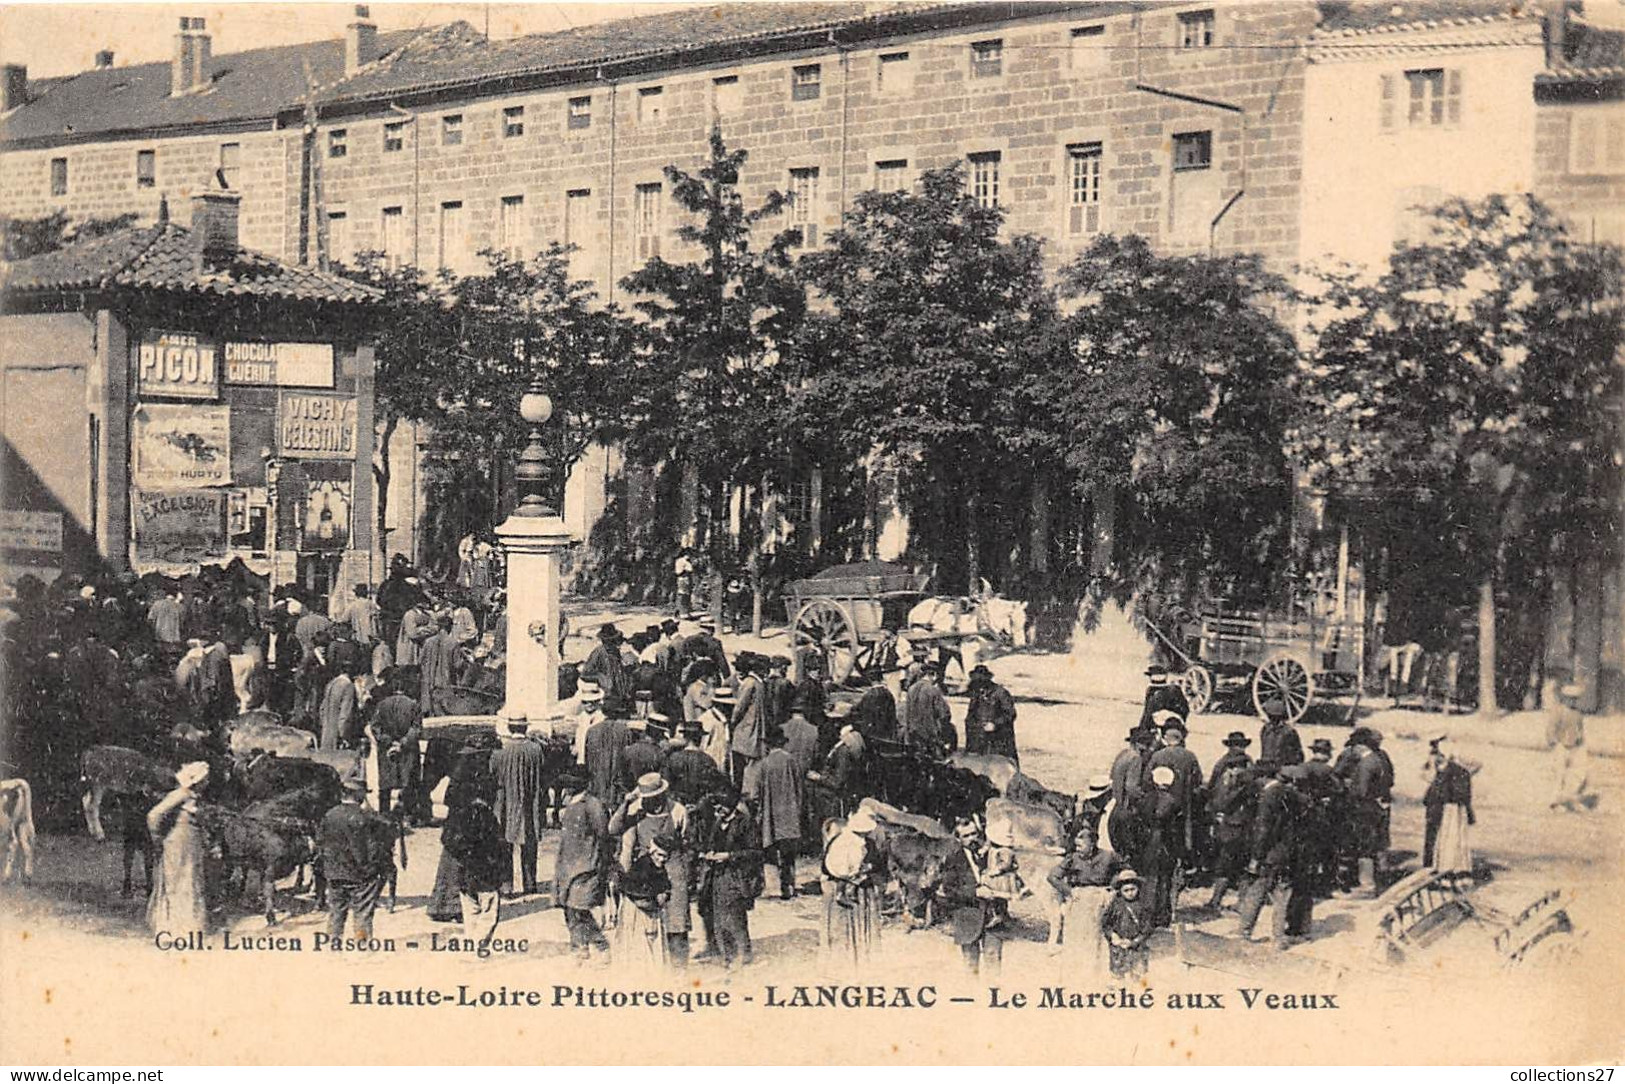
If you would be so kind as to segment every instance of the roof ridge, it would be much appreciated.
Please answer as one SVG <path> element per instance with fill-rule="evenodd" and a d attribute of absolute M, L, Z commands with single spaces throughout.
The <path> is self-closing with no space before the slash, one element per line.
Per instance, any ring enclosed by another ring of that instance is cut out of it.
<path fill-rule="evenodd" d="M 1330 29 L 1316 28 L 1310 36 L 1331 38 L 1364 36 L 1382 34 L 1409 33 L 1419 30 L 1439 30 L 1498 23 L 1539 22 L 1539 14 L 1526 10 L 1510 10 L 1483 14 L 1432 19 L 1422 19 L 1401 23 L 1383 24 L 1367 27 L 1343 27 Z"/>

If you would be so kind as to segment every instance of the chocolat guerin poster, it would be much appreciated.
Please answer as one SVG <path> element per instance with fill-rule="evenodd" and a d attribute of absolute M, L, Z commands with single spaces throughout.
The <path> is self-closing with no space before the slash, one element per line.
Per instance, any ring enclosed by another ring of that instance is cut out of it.
<path fill-rule="evenodd" d="M 1074 3 L 4 5 L 0 134 L 1 705 L 0 1060 L 20 1066 L 538 1063 L 1600 1064 L 1619 1060 L 1625 608 L 1620 346 L 1625 180 L 1625 13 L 1618 3 L 1392 2 Z"/>

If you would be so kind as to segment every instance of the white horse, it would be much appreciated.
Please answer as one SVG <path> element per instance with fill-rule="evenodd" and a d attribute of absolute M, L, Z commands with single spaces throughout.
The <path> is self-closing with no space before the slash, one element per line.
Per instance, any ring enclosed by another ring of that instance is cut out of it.
<path fill-rule="evenodd" d="M 910 610 L 908 620 L 910 627 L 929 629 L 934 632 L 962 636 L 980 636 L 1004 642 L 1014 649 L 1024 649 L 1028 643 L 1028 602 L 999 597 L 984 578 L 975 596 L 942 596 L 925 599 Z"/>

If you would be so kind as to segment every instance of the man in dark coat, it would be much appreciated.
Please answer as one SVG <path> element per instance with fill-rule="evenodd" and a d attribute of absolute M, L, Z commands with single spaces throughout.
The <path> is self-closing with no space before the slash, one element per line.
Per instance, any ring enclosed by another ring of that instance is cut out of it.
<path fill-rule="evenodd" d="M 510 721 L 499 724 L 502 746 L 490 755 L 490 766 L 497 790 L 495 812 L 521 868 L 520 890 L 527 895 L 537 892 L 538 872 L 537 868 L 538 846 L 545 825 L 547 780 L 545 751 L 538 742 L 528 737 L 522 723 Z M 510 888 L 514 887 L 511 873 L 505 880 Z"/>
<path fill-rule="evenodd" d="M 817 730 L 806 717 L 805 711 L 798 704 L 778 729 L 783 738 L 785 749 L 797 762 L 804 775 L 816 765 L 819 748 L 819 735 Z"/>
<path fill-rule="evenodd" d="M 732 672 L 722 645 L 715 635 L 716 621 L 708 616 L 701 616 L 698 631 L 684 639 L 678 651 L 680 669 L 686 670 L 689 665 L 699 660 L 709 660 L 719 683 L 725 683 L 731 678 Z"/>
<path fill-rule="evenodd" d="M 1111 849 L 1133 865 L 1143 850 L 1149 822 L 1144 804 L 1151 789 L 1149 763 L 1156 739 L 1154 730 L 1137 728 L 1128 734 L 1128 746 L 1117 755 L 1110 770 L 1113 804 L 1107 823 Z"/>
<path fill-rule="evenodd" d="M 670 718 L 663 713 L 652 713 L 648 718 L 635 718 L 626 722 L 631 740 L 623 752 L 625 779 L 635 780 L 651 772 L 660 773 L 664 766 L 667 751 L 661 746 L 660 737 L 670 725 Z M 656 725 L 661 729 L 658 735 L 655 730 Z"/>
<path fill-rule="evenodd" d="M 765 758 L 752 764 L 745 774 L 743 793 L 752 804 L 760 823 L 761 846 L 768 859 L 778 869 L 781 899 L 792 899 L 795 894 L 795 858 L 802 836 L 805 777 L 797 761 L 785 750 L 783 735 L 774 735 Z"/>
<path fill-rule="evenodd" d="M 1255 878 L 1242 893 L 1239 911 L 1239 933 L 1243 940 L 1249 940 L 1266 900 L 1272 907 L 1273 938 L 1279 947 L 1286 947 L 1289 917 L 1288 906 L 1291 899 L 1294 859 L 1298 852 L 1298 839 L 1303 808 L 1302 799 L 1290 782 L 1291 766 L 1281 766 L 1260 790 L 1253 831 L 1252 857 L 1248 870 Z"/>
<path fill-rule="evenodd" d="M 1331 765 L 1332 746 L 1329 740 L 1321 738 L 1311 742 L 1310 759 L 1301 765 L 1303 777 L 1300 786 L 1307 802 L 1304 832 L 1315 896 L 1328 897 L 1334 887 L 1337 868 L 1337 848 L 1341 823 L 1348 815 L 1345 786 Z"/>
<path fill-rule="evenodd" d="M 1016 709 L 1012 696 L 1006 689 L 994 682 L 991 671 L 984 665 L 976 665 L 969 674 L 969 705 L 967 709 L 965 747 L 967 753 L 1003 756 L 1020 765 L 1014 728 Z"/>
<path fill-rule="evenodd" d="M 866 738 L 897 741 L 898 723 L 897 703 L 890 690 L 877 678 L 863 693 L 854 710 L 855 724 Z"/>
<path fill-rule="evenodd" d="M 789 716 L 794 696 L 794 686 L 788 676 L 790 661 L 789 657 L 780 655 L 771 657 L 768 662 L 768 673 L 764 683 L 768 705 L 770 726 L 782 727 Z"/>
<path fill-rule="evenodd" d="M 1220 910 L 1228 890 L 1241 882 L 1250 858 L 1251 826 L 1257 798 L 1252 759 L 1244 750 L 1253 743 L 1243 732 L 1233 731 L 1223 740 L 1228 750 L 1215 764 L 1208 784 L 1206 806 L 1213 833 L 1213 892 L 1205 908 L 1215 912 Z"/>
<path fill-rule="evenodd" d="M 952 722 L 950 709 L 940 687 L 941 671 L 934 663 L 923 667 L 906 693 L 901 739 L 905 745 L 918 750 L 938 759 L 957 748 L 958 740 Z"/>
<path fill-rule="evenodd" d="M 700 847 L 699 905 L 728 972 L 754 962 L 747 916 L 762 888 L 762 853 L 759 830 L 738 791 L 730 787 L 716 796 L 717 818 L 705 843 Z"/>
<path fill-rule="evenodd" d="M 1145 672 L 1148 680 L 1139 727 L 1150 728 L 1156 725 L 1157 714 L 1164 711 L 1172 711 L 1182 719 L 1189 718 L 1189 705 L 1182 689 L 1171 681 L 1166 667 L 1154 663 Z"/>
<path fill-rule="evenodd" d="M 697 722 L 685 723 L 671 742 L 662 770 L 662 775 L 670 784 L 674 797 L 686 806 L 691 806 L 716 788 L 717 784 L 725 778 L 713 759 L 694 746 L 694 741 L 701 731 L 701 725 Z"/>
<path fill-rule="evenodd" d="M 327 881 L 328 907 L 327 935 L 335 941 L 343 936 L 347 916 L 353 916 L 355 939 L 365 941 L 372 937 L 372 919 L 383 886 L 393 867 L 394 827 L 388 819 L 364 809 L 360 804 L 366 789 L 365 781 L 351 777 L 345 779 L 344 801 L 327 812 L 318 829 L 318 849 Z"/>
<path fill-rule="evenodd" d="M 460 910 L 464 935 L 482 944 L 490 940 L 500 919 L 500 890 L 504 881 L 511 875 L 511 855 L 493 811 L 483 795 L 475 794 L 468 801 L 451 808 L 441 833 L 442 847 L 461 868 L 462 876 L 459 892 Z"/>
<path fill-rule="evenodd" d="M 767 751 L 768 711 L 765 689 L 759 671 L 759 656 L 751 656 L 741 653 L 737 660 L 737 672 L 741 675 L 729 724 L 731 762 L 735 778 L 740 781 L 751 764 L 765 756 Z"/>
<path fill-rule="evenodd" d="M 826 811 L 828 816 L 850 816 L 862 799 L 874 793 L 871 758 L 862 734 L 852 727 L 843 727 L 840 739 L 825 759 L 823 769 L 809 774 L 809 779 L 819 784 L 819 792 L 828 796 L 832 807 Z"/>
<path fill-rule="evenodd" d="M 1373 899 L 1378 893 L 1378 873 L 1390 844 L 1391 796 L 1395 777 L 1391 760 L 1381 748 L 1382 734 L 1374 729 L 1361 727 L 1351 736 L 1352 764 L 1344 761 L 1350 802 L 1351 852 L 1354 859 L 1353 868 L 1362 894 Z"/>
<path fill-rule="evenodd" d="M 954 830 L 959 846 L 946 861 L 938 890 L 950 919 L 953 939 L 960 948 L 966 967 L 974 974 L 980 972 L 985 961 L 991 973 L 996 973 L 1002 961 L 1002 938 L 997 931 L 989 926 L 989 920 L 996 916 L 995 893 L 983 884 L 983 877 L 989 863 L 989 848 L 979 825 L 974 820 L 961 820 Z"/>
<path fill-rule="evenodd" d="M 1198 758 L 1185 745 L 1187 733 L 1184 719 L 1177 716 L 1166 717 L 1162 728 L 1163 746 L 1152 754 L 1148 765 L 1153 772 L 1159 767 L 1168 767 L 1175 775 L 1170 789 L 1176 806 L 1175 818 L 1180 822 L 1179 832 L 1183 838 L 1183 850 L 1189 856 L 1197 847 L 1202 825 L 1200 816 L 1203 778 Z"/>
<path fill-rule="evenodd" d="M 1297 731 L 1287 719 L 1287 709 L 1284 701 L 1278 696 L 1271 696 L 1262 703 L 1265 720 L 1261 729 L 1259 759 L 1271 761 L 1282 768 L 1303 763 L 1305 759 L 1301 741 Z"/>
<path fill-rule="evenodd" d="M 638 777 L 629 775 L 625 754 L 634 737 L 626 722 L 618 718 L 607 716 L 593 725 L 586 735 L 584 747 L 585 765 L 588 778 L 588 791 L 607 808 L 629 789 L 631 781 Z"/>
<path fill-rule="evenodd" d="M 418 600 L 420 592 L 416 585 L 407 581 L 416 577 L 403 554 L 396 554 L 391 560 L 388 574 L 378 590 L 377 602 L 380 613 L 378 635 L 383 641 L 393 646 L 397 640 L 404 615 Z"/>
<path fill-rule="evenodd" d="M 455 674 L 458 650 L 451 633 L 453 621 L 451 614 L 442 612 L 433 619 L 438 630 L 421 644 L 418 655 L 418 664 L 421 676 L 420 691 L 420 707 L 425 717 L 447 714 L 445 698 L 456 682 Z"/>
<path fill-rule="evenodd" d="M 378 747 L 379 787 L 382 812 L 389 812 L 392 807 L 391 791 L 400 790 L 399 802 L 414 825 L 426 825 L 432 816 L 428 794 L 422 791 L 421 755 L 420 750 L 422 716 L 418 701 L 407 693 L 402 684 L 411 678 L 392 667 L 385 675 L 385 695 L 375 703 L 370 726 L 371 733 Z"/>
<path fill-rule="evenodd" d="M 608 814 L 600 801 L 586 792 L 584 781 L 579 777 L 568 777 L 569 798 L 560 817 L 560 841 L 555 863 L 554 901 L 561 910 L 569 933 L 572 953 L 580 960 L 608 953 L 608 943 L 593 913 L 605 900 L 606 874 L 610 860 L 610 838 L 608 832 Z"/>
<path fill-rule="evenodd" d="M 606 713 L 623 717 L 631 711 L 633 686 L 631 676 L 622 658 L 620 649 L 623 637 L 620 631 L 613 623 L 602 625 L 598 632 L 598 642 L 578 671 L 579 680 L 594 682 L 603 689 Z M 614 799 L 601 795 L 600 799 L 607 802 Z"/>

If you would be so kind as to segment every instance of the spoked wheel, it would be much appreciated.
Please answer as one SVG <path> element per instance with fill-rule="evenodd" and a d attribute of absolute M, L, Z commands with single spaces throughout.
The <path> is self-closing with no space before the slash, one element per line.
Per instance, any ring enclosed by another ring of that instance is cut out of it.
<path fill-rule="evenodd" d="M 1194 663 L 1178 675 L 1179 684 L 1186 698 L 1191 714 L 1199 714 L 1206 710 L 1212 699 L 1214 681 L 1212 673 L 1205 667 Z"/>
<path fill-rule="evenodd" d="M 1297 659 L 1282 654 L 1268 659 L 1255 672 L 1252 684 L 1254 706 L 1260 717 L 1264 715 L 1264 703 L 1278 696 L 1286 707 L 1286 718 L 1289 723 L 1296 723 L 1305 714 L 1314 695 L 1313 681 L 1308 671 Z"/>
<path fill-rule="evenodd" d="M 854 625 L 842 605 L 826 599 L 815 599 L 806 603 L 797 615 L 794 626 L 793 642 L 796 650 L 809 649 L 817 651 L 823 656 L 827 674 L 838 683 L 845 682 L 855 667 L 859 646 Z"/>

